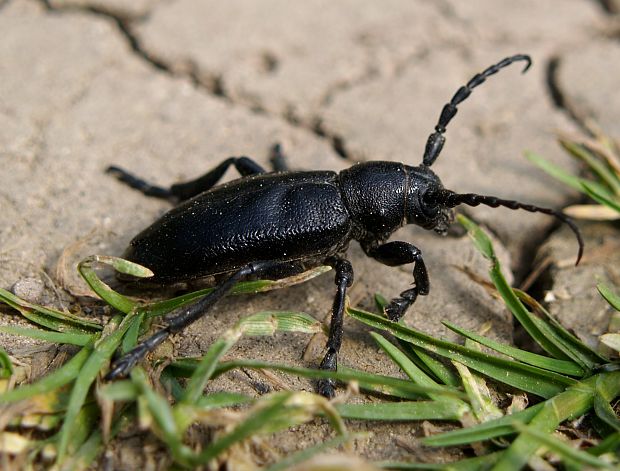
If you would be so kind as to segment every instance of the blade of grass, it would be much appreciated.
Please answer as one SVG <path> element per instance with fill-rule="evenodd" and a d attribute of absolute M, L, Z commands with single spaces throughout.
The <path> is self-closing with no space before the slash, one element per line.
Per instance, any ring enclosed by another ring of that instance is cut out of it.
<path fill-rule="evenodd" d="M 343 418 L 352 419 L 388 421 L 436 420 L 461 420 L 465 414 L 469 414 L 471 411 L 467 404 L 462 401 L 454 399 L 448 400 L 444 398 L 440 400 L 426 401 L 389 402 L 360 404 L 339 404 L 335 406 L 337 410 Z"/>
<path fill-rule="evenodd" d="M 597 289 L 604 298 L 615 310 L 620 311 L 620 296 L 615 293 L 610 287 L 602 283 L 597 283 Z"/>
<path fill-rule="evenodd" d="M 92 343 L 83 348 L 65 364 L 56 370 L 40 379 L 34 383 L 27 385 L 20 386 L 19 388 L 0 394 L 0 404 L 6 404 L 15 402 L 29 398 L 55 389 L 67 384 L 78 376 L 84 363 L 86 362 L 92 350 Z"/>
<path fill-rule="evenodd" d="M 561 145 L 573 155 L 583 161 L 592 171 L 596 173 L 603 182 L 610 188 L 612 193 L 620 194 L 620 183 L 617 176 L 602 162 L 598 159 L 585 147 L 579 144 L 566 140 L 560 140 Z"/>
<path fill-rule="evenodd" d="M 442 387 L 428 376 L 419 368 L 402 352 L 381 335 L 371 331 L 371 335 L 378 344 L 384 351 L 405 373 L 414 383 L 425 386 L 438 387 Z M 428 396 L 433 399 L 439 399 L 433 395 Z M 465 403 L 462 404 L 466 406 Z"/>
<path fill-rule="evenodd" d="M 5 378 L 9 378 L 14 373 L 14 369 L 11 361 L 8 355 L 4 349 L 0 345 L 0 378 L 4 379 Z"/>
<path fill-rule="evenodd" d="M 114 316 L 106 328 L 112 332 L 104 335 L 96 342 L 92 352 L 86 361 L 72 389 L 64 422 L 59 434 L 57 463 L 62 463 L 66 456 L 68 445 L 75 428 L 75 419 L 82 407 L 92 384 L 100 372 L 109 360 L 121 341 L 127 330 L 137 319 L 137 315 L 134 311 L 121 320 L 119 316 Z"/>
<path fill-rule="evenodd" d="M 620 420 L 611 406 L 610 403 L 615 397 L 614 391 L 605 384 L 603 375 L 598 377 L 595 387 L 594 409 L 597 416 L 608 425 L 620 433 Z"/>
<path fill-rule="evenodd" d="M 191 404 L 196 402 L 201 395 L 207 382 L 211 377 L 220 358 L 244 335 L 256 336 L 265 335 L 271 335 L 278 331 L 291 332 L 318 333 L 323 329 L 321 323 L 307 314 L 292 312 L 264 312 L 253 315 L 241 320 L 236 326 L 229 330 L 212 345 L 194 372 L 180 401 Z"/>
<path fill-rule="evenodd" d="M 274 397 L 267 406 L 255 411 L 229 433 L 212 442 L 207 448 L 196 457 L 192 459 L 192 464 L 197 465 L 207 463 L 229 447 L 256 434 L 267 424 L 281 414 L 285 403 L 289 399 L 289 394 L 281 394 Z"/>
<path fill-rule="evenodd" d="M 95 334 L 90 334 L 74 332 L 58 332 L 14 326 L 0 326 L 0 332 L 42 340 L 52 343 L 68 344 L 81 346 L 85 346 L 94 339 Z"/>
<path fill-rule="evenodd" d="M 360 389 L 372 393 L 390 396 L 408 400 L 419 399 L 427 396 L 417 393 L 412 392 L 408 389 L 403 389 L 396 386 L 393 383 L 387 384 L 391 379 L 397 379 L 386 376 L 373 374 L 339 365 L 338 368 L 338 372 L 351 375 L 351 377 L 355 377 Z M 406 384 L 411 384 L 407 380 Z M 384 377 L 388 380 L 383 381 Z"/>
<path fill-rule="evenodd" d="M 136 264 L 116 257 L 93 255 L 79 262 L 78 266 L 78 270 L 81 276 L 96 294 L 107 303 L 116 309 L 126 314 L 132 312 L 138 305 L 136 302 L 116 292 L 100 279 L 96 274 L 93 265 L 98 263 L 110 266 L 119 272 L 142 278 L 153 276 L 153 273 L 148 269 Z"/>
<path fill-rule="evenodd" d="M 546 334 L 555 338 L 559 346 L 564 349 L 564 352 L 576 362 L 588 370 L 598 365 L 608 362 L 606 358 L 582 342 L 561 325 L 540 303 L 528 294 L 518 289 L 512 289 L 518 298 L 531 308 L 537 313 L 545 318 L 547 322 L 536 317 L 532 317 L 539 327 L 541 326 Z"/>
<path fill-rule="evenodd" d="M 547 398 L 563 391 L 565 387 L 575 384 L 575 380 L 555 373 L 528 365 L 497 357 L 450 342 L 436 339 L 428 335 L 371 313 L 350 308 L 347 311 L 350 316 L 370 326 L 388 331 L 395 337 L 427 350 L 433 353 L 459 362 L 485 375 L 504 383 L 539 396 Z"/>
<path fill-rule="evenodd" d="M 586 452 L 593 455 L 598 456 L 608 453 L 615 453 L 617 454 L 620 449 L 620 432 L 616 432 L 611 434 L 606 437 L 597 445 L 586 450 Z"/>
<path fill-rule="evenodd" d="M 99 331 L 103 328 L 101 325 L 88 319 L 68 313 L 27 302 L 0 287 L 0 301 L 19 311 L 22 316 L 34 323 L 53 330 L 61 332 L 72 332 L 81 333 L 91 331 Z"/>
<path fill-rule="evenodd" d="M 159 429 L 162 439 L 167 445 L 171 451 L 175 460 L 185 466 L 189 466 L 195 456 L 191 449 L 182 443 L 183 430 L 178 425 L 173 410 L 167 400 L 156 392 L 150 385 L 146 374 L 142 368 L 136 367 L 130 372 L 131 380 L 138 390 L 144 399 L 144 403 L 155 420 Z"/>
<path fill-rule="evenodd" d="M 463 329 L 447 321 L 442 321 L 444 325 L 455 332 L 463 336 L 479 343 L 498 352 L 511 357 L 519 361 L 544 369 L 567 375 L 576 376 L 582 376 L 585 371 L 572 361 L 559 360 L 536 354 L 494 341 L 478 334 L 474 332 Z"/>
<path fill-rule="evenodd" d="M 562 421 L 581 416 L 593 407 L 595 392 L 595 387 L 600 380 L 600 386 L 608 396 L 615 397 L 620 393 L 620 372 L 612 372 L 593 376 L 579 383 L 545 402 L 543 407 L 529 423 L 530 426 L 543 433 L 551 434 Z M 519 469 L 526 465 L 531 456 L 540 448 L 541 444 L 539 440 L 521 433 L 504 453 L 494 469 L 498 471 Z"/>
<path fill-rule="evenodd" d="M 566 443 L 555 438 L 548 433 L 544 433 L 531 426 L 526 425 L 515 421 L 514 427 L 517 431 L 538 441 L 547 448 L 560 456 L 566 464 L 570 463 L 579 467 L 587 466 L 596 468 L 611 469 L 615 469 L 611 464 L 601 460 L 590 454 L 583 452 L 572 447 Z"/>
<path fill-rule="evenodd" d="M 620 213 L 620 201 L 617 201 L 613 196 L 609 195 L 602 191 L 592 182 L 581 182 L 586 194 L 594 200 L 603 205 L 611 208 L 616 211 Z"/>
<path fill-rule="evenodd" d="M 491 241 L 481 228 L 464 216 L 459 214 L 457 218 L 459 222 L 466 230 L 483 256 L 489 260 L 491 265 L 489 275 L 493 283 L 504 301 L 506 305 L 518 321 L 535 341 L 554 358 L 567 360 L 572 359 L 564 350 L 566 346 L 558 344 L 554 337 L 548 337 L 549 332 L 542 332 L 539 324 L 536 323 L 535 318 L 524 306 L 507 282 L 502 273 L 499 261 L 495 255 Z"/>
<path fill-rule="evenodd" d="M 329 449 L 337 447 L 353 440 L 364 436 L 364 434 L 350 434 L 340 435 L 334 438 L 294 453 L 280 461 L 268 467 L 263 471 L 280 471 L 289 469 L 293 466 L 308 460 L 317 455 Z"/>
<path fill-rule="evenodd" d="M 464 389 L 469 398 L 470 410 L 476 418 L 478 422 L 486 422 L 503 416 L 502 412 L 494 403 L 490 392 L 484 379 L 481 375 L 474 373 L 468 368 L 458 362 L 452 361 L 462 379 Z"/>
<path fill-rule="evenodd" d="M 334 379 L 340 381 L 359 381 L 361 377 L 366 383 L 389 387 L 420 395 L 433 394 L 441 395 L 448 397 L 465 398 L 464 394 L 456 390 L 450 389 L 444 386 L 438 387 L 421 386 L 401 379 L 377 375 L 359 375 L 355 372 L 343 371 L 339 370 L 336 372 L 295 367 L 251 360 L 237 360 L 233 361 L 221 362 L 216 369 L 214 377 L 236 368 L 263 369 L 268 369 L 275 370 L 313 379 Z"/>
<path fill-rule="evenodd" d="M 304 282 L 331 270 L 331 267 L 325 266 L 320 266 L 297 275 L 279 280 L 256 280 L 237 283 L 231 291 L 232 295 L 245 294 L 252 294 L 276 289 L 298 283 Z M 193 292 L 184 294 L 177 297 L 158 302 L 152 303 L 144 307 L 144 311 L 148 317 L 155 317 L 164 315 L 175 309 L 188 305 L 193 301 L 210 293 L 214 288 L 206 288 Z"/>
<path fill-rule="evenodd" d="M 437 464 L 429 463 L 418 463 L 392 462 L 388 461 L 375 463 L 378 467 L 394 470 L 431 470 L 454 471 L 476 471 L 488 469 L 491 466 L 499 459 L 501 452 L 495 452 L 481 456 L 468 458 L 455 462 Z"/>

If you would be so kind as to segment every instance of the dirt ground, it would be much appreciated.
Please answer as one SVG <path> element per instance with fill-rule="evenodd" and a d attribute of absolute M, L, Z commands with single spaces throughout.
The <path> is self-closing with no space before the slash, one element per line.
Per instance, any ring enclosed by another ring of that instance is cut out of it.
<path fill-rule="evenodd" d="M 442 107 L 469 77 L 507 56 L 522 52 L 532 56 L 534 66 L 522 76 L 519 64 L 506 68 L 472 93 L 448 128 L 446 148 L 433 168 L 447 187 L 459 192 L 478 192 L 555 208 L 577 200 L 577 194 L 543 174 L 522 156 L 527 148 L 570 170 L 577 166 L 555 143 L 555 131 L 581 132 L 586 122 L 594 122 L 612 136 L 620 137 L 620 16 L 617 2 L 589 0 L 472 0 L 387 0 L 230 1 L 182 0 L 0 0 L 0 177 L 0 287 L 14 288 L 31 299 L 58 305 L 71 300 L 58 294 L 64 283 L 55 276 L 62 252 L 80 242 L 71 260 L 93 253 L 120 255 L 130 239 L 170 207 L 166 202 L 144 197 L 103 173 L 113 163 L 163 185 L 196 177 L 229 156 L 249 155 L 266 167 L 269 146 L 282 142 L 292 168 L 341 170 L 359 161 L 390 160 L 417 166 Z M 620 280 L 617 234 L 604 225 L 584 225 L 587 252 L 579 268 L 563 262 L 577 253 L 574 237 L 546 215 L 481 207 L 465 211 L 494 235 L 497 251 L 517 284 L 532 271 L 541 246 L 557 262 L 539 289 L 556 292 L 550 309 L 591 343 L 607 326 L 609 310 L 593 289 L 598 279 Z M 490 322 L 493 337 L 510 341 L 513 327 L 506 309 L 458 268 L 463 267 L 484 278 L 488 268 L 467 237 L 457 234 L 444 238 L 415 227 L 404 227 L 391 239 L 411 241 L 422 250 L 432 281 L 431 295 L 419 299 L 407 317 L 407 323 L 434 335 L 448 336 L 440 322 L 446 319 L 472 331 Z M 303 285 L 267 294 L 229 299 L 172 341 L 176 355 L 200 355 L 226 327 L 242 317 L 261 310 L 296 309 L 323 319 L 328 316 L 335 288 L 331 273 Z M 411 267 L 390 268 L 369 260 L 354 242 L 349 253 L 357 279 L 350 293 L 352 303 L 371 309 L 374 292 L 393 297 L 412 283 Z M 412 459 L 439 461 L 452 458 L 448 452 L 423 449 L 415 440 L 423 432 L 406 424 L 373 424 L 374 439 L 358 443 L 358 454 L 371 459 Z M 320 350 L 314 359 L 301 358 L 309 342 L 306 336 L 283 336 L 244 341 L 229 355 L 316 367 Z M 383 359 L 363 328 L 347 318 L 341 363 L 384 374 L 399 374 L 394 365 Z M 34 363 L 51 361 L 57 350 L 42 344 L 0 334 L 0 343 L 9 353 Z M 277 446 L 284 451 L 325 438 L 329 429 L 317 424 L 278 438 Z M 215 387 L 252 392 L 248 379 L 231 373 Z M 311 389 L 310 384 L 287 376 L 289 387 Z M 3 308 L 1 323 L 21 322 Z M 145 456 L 134 456 L 136 466 L 149 461 Z M 76 279 L 63 280 L 75 289 Z"/>

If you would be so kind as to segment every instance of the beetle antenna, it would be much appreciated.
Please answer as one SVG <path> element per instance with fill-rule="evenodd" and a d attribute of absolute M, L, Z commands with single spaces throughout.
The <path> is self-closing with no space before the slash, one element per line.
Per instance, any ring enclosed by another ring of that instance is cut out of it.
<path fill-rule="evenodd" d="M 515 210 L 520 209 L 531 212 L 538 212 L 554 216 L 562 222 L 568 225 L 575 235 L 577 239 L 579 246 L 577 258 L 575 265 L 578 265 L 583 255 L 584 242 L 580 232 L 573 220 L 561 212 L 553 209 L 531 205 L 512 200 L 507 200 L 491 196 L 480 195 L 471 193 L 462 194 L 458 194 L 448 190 L 440 190 L 438 194 L 430 195 L 433 200 L 451 208 L 458 206 L 460 204 L 465 204 L 471 206 L 477 206 L 481 204 L 492 207 L 498 207 L 500 206 Z"/>
<path fill-rule="evenodd" d="M 422 166 L 431 166 L 440 154 L 446 139 L 444 135 L 447 126 L 458 111 L 457 106 L 468 98 L 474 88 L 485 82 L 488 77 L 496 73 L 501 69 L 517 61 L 525 61 L 526 65 L 522 72 L 526 72 L 531 64 L 531 60 L 530 56 L 522 54 L 518 54 L 506 58 L 496 64 L 489 67 L 482 72 L 473 76 L 466 85 L 459 88 L 450 101 L 443 108 L 434 132 L 430 135 L 427 141 L 423 158 Z"/>

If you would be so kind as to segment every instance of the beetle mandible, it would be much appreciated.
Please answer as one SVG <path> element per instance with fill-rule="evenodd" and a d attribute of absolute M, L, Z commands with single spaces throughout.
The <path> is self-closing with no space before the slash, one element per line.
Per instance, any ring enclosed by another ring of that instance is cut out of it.
<path fill-rule="evenodd" d="M 389 266 L 413 263 L 413 285 L 391 301 L 384 311 L 391 320 L 399 320 L 418 297 L 429 294 L 430 283 L 421 252 L 416 246 L 404 241 L 386 242 L 395 230 L 406 224 L 413 224 L 444 234 L 453 218 L 453 208 L 460 204 L 498 206 L 553 215 L 573 229 L 579 244 L 578 263 L 583 251 L 583 241 L 575 224 L 559 211 L 490 196 L 457 193 L 444 188 L 440 180 L 430 167 L 438 157 L 444 145 L 446 127 L 457 112 L 457 106 L 471 94 L 472 90 L 501 69 L 517 61 L 525 61 L 524 72 L 531 66 L 529 55 L 518 54 L 504 59 L 481 72 L 460 88 L 443 108 L 434 131 L 428 138 L 421 165 L 415 167 L 393 162 L 375 161 L 360 163 L 338 173 L 330 171 L 284 171 L 279 145 L 271 149 L 276 171 L 269 173 L 248 157 L 230 157 L 198 179 L 164 188 L 152 185 L 117 167 L 107 168 L 118 179 L 148 196 L 177 200 L 181 203 L 135 237 L 124 254 L 124 258 L 150 268 L 155 274 L 153 279 L 163 284 L 215 275 L 221 280 L 212 292 L 191 305 L 167 317 L 167 325 L 113 363 L 107 379 L 126 375 L 133 366 L 171 334 L 178 332 L 202 316 L 239 281 L 251 277 L 279 279 L 319 265 L 334 267 L 336 290 L 325 356 L 320 365 L 321 369 L 336 370 L 338 352 L 341 346 L 346 293 L 353 281 L 353 269 L 345 254 L 350 241 L 357 240 L 367 256 Z M 219 186 L 215 186 L 229 166 L 234 166 L 242 177 Z M 335 395 L 333 380 L 320 380 L 318 392 L 327 397 Z"/>

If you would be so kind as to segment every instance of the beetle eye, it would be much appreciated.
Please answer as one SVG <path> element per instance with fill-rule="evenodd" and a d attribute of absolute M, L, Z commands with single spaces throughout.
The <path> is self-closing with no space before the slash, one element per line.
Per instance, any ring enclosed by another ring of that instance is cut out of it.
<path fill-rule="evenodd" d="M 424 212 L 428 214 L 430 213 L 434 213 L 437 207 L 439 202 L 437 196 L 437 192 L 431 189 L 423 192 L 420 199 L 421 205 Z"/>

